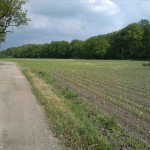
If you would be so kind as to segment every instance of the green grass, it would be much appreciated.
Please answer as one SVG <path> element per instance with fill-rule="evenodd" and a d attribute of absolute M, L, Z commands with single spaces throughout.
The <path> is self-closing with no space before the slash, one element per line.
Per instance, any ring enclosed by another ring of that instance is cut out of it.
<path fill-rule="evenodd" d="M 51 88 L 47 82 L 49 82 L 50 81 L 45 82 L 33 74 L 27 71 L 24 71 L 24 73 L 28 78 L 32 85 L 33 89 L 34 92 L 38 99 L 40 103 L 45 109 L 48 120 L 48 122 L 51 128 L 66 147 L 65 148 L 79 149 L 98 150 L 107 150 L 112 149 L 112 147 L 110 143 L 105 139 L 101 138 L 98 133 L 97 130 L 96 126 L 89 120 L 85 114 L 81 109 L 80 105 L 69 100 L 77 96 L 76 95 L 76 94 L 71 91 L 67 89 L 61 89 L 61 94 L 61 99 L 50 90 Z M 42 79 L 44 79 L 43 76 Z"/>
<path fill-rule="evenodd" d="M 16 61 L 30 81 L 37 98 L 45 109 L 50 127 L 67 147 L 71 147 L 73 149 L 87 149 L 91 150 L 112 149 L 137 149 L 141 150 L 148 149 L 149 145 L 148 139 L 149 137 L 150 113 L 149 109 L 150 105 L 150 69 L 141 65 L 146 62 L 136 61 L 108 61 L 86 60 L 55 60 L 14 59 L 9 61 Z M 142 128 L 147 127 L 147 130 L 142 130 Z"/>

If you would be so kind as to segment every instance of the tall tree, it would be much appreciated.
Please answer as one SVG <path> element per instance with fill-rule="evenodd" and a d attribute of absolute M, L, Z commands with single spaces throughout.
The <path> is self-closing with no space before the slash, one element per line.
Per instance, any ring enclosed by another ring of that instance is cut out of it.
<path fill-rule="evenodd" d="M 0 33 L 0 44 L 5 41 L 5 39 L 6 33 L 2 33 L 1 35 Z"/>
<path fill-rule="evenodd" d="M 143 39 L 142 43 L 143 41 L 143 49 L 141 54 L 141 58 L 145 59 L 150 58 L 150 22 L 148 20 L 144 19 L 142 19 L 139 23 L 139 25 L 143 28 L 144 34 Z"/>
<path fill-rule="evenodd" d="M 71 47 L 70 45 L 71 51 L 71 57 L 74 58 L 85 58 L 85 55 L 86 51 L 84 45 L 85 47 L 85 42 L 80 40 L 74 39 L 76 40 L 71 41 L 71 45 L 70 43 Z"/>
<path fill-rule="evenodd" d="M 27 0 L 0 0 L 0 37 L 1 35 L 2 34 L 8 32 L 12 32 L 9 27 L 12 26 L 17 26 L 17 27 L 21 25 L 26 25 L 29 20 L 27 17 L 27 10 L 25 9 L 23 9 L 23 5 L 26 4 Z"/>
<path fill-rule="evenodd" d="M 135 23 L 132 24 L 128 26 L 124 29 L 126 33 L 123 37 L 123 40 L 126 42 L 127 46 L 128 44 L 127 49 L 124 50 L 128 51 L 128 55 L 129 53 L 128 58 L 130 58 L 139 59 L 141 56 L 142 51 L 142 47 L 143 33 L 144 35 L 143 30 L 139 24 Z"/>
<path fill-rule="evenodd" d="M 94 59 L 93 58 L 101 59 L 105 58 L 107 52 L 110 46 L 109 42 L 106 37 L 105 35 L 102 35 L 98 36 L 92 37 L 86 40 L 85 44 L 86 50 L 86 55 L 85 53 L 86 58 Z"/>
<path fill-rule="evenodd" d="M 112 38 L 110 43 L 111 45 L 110 58 L 119 59 L 126 59 L 130 58 L 139 59 L 141 57 L 142 49 L 143 43 L 142 45 L 143 35 L 143 30 L 139 24 L 135 23 L 134 23 L 132 24 L 131 24 L 121 30 L 117 32 L 113 33 Z"/>

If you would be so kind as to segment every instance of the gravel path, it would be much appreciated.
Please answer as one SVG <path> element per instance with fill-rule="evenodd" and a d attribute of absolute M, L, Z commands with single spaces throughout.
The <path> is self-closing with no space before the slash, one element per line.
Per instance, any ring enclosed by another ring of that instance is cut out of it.
<path fill-rule="evenodd" d="M 26 79 L 19 70 L 14 63 L 8 62 L 0 62 L 0 150 L 60 150 L 62 149 L 60 145 L 59 146 L 59 141 L 53 136 L 52 132 L 48 130 L 47 123 L 45 123 L 44 113 L 43 112 L 42 108 L 38 105 L 36 100 L 31 90 L 31 88 L 27 80 Z"/>

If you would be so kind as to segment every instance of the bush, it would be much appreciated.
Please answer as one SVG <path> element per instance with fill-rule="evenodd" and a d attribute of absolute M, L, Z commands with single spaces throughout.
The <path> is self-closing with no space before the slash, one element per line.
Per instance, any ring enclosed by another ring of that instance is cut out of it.
<path fill-rule="evenodd" d="M 146 67 L 146 66 L 150 66 L 150 63 L 143 63 L 142 65 Z"/>

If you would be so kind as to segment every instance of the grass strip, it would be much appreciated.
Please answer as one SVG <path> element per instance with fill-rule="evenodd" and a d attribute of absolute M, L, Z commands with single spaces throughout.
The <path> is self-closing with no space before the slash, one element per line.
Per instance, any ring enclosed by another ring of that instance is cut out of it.
<path fill-rule="evenodd" d="M 88 118 L 85 113 L 81 110 L 80 106 L 75 103 L 74 102 L 67 99 L 67 95 L 66 98 L 61 98 L 56 95 L 52 90 L 52 87 L 49 85 L 43 80 L 36 75 L 26 70 L 22 70 L 30 82 L 32 86 L 33 91 L 37 98 L 40 104 L 44 107 L 50 128 L 56 133 L 57 137 L 62 141 L 65 146 L 71 148 L 75 150 L 106 150 L 113 149 L 112 145 L 108 142 L 108 140 L 98 135 L 98 130 Z M 72 96 L 66 91 L 65 90 L 66 94 Z"/>

